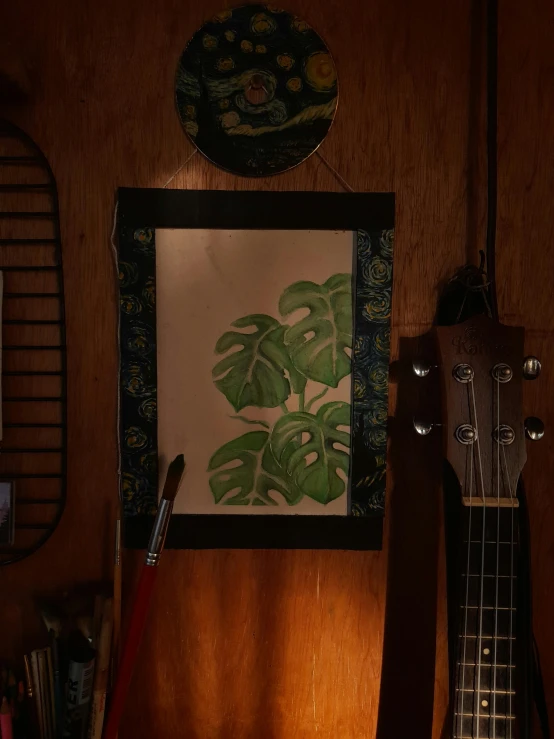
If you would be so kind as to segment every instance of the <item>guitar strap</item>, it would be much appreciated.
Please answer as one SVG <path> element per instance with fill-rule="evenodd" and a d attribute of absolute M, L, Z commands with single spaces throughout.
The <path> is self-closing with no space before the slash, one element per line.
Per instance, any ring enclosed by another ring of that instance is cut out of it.
<path fill-rule="evenodd" d="M 533 636 L 533 670 L 534 698 L 541 728 L 544 739 L 550 739 L 551 736 L 550 731 L 549 720 L 546 701 L 538 648 L 535 638 Z"/>
<path fill-rule="evenodd" d="M 532 630 L 532 612 L 531 607 L 532 599 L 530 559 L 530 535 L 527 502 L 523 483 L 520 479 L 518 494 L 520 502 L 520 528 L 522 545 L 521 549 L 522 567 L 523 588 L 525 595 L 529 626 L 528 633 L 527 652 L 530 656 L 529 675 L 529 682 L 532 688 L 532 698 L 534 702 L 543 738 L 550 739 L 551 735 L 539 653 L 537 642 Z M 531 737 L 531 730 L 529 725 L 529 738 Z"/>

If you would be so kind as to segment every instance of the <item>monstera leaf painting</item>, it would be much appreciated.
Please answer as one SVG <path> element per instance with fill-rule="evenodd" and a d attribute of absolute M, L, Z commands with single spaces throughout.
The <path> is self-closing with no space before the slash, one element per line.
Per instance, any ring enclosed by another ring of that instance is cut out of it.
<path fill-rule="evenodd" d="M 286 324 L 266 314 L 254 314 L 242 317 L 230 324 L 235 330 L 224 333 L 215 345 L 215 353 L 222 356 L 213 369 L 213 381 L 237 413 L 246 408 L 280 408 L 283 414 L 271 427 L 265 422 L 234 416 L 237 420 L 262 427 L 239 436 L 220 447 L 209 461 L 210 485 L 215 503 L 227 505 L 275 506 L 284 501 L 289 505 L 297 505 L 305 496 L 325 506 L 346 493 L 349 469 L 350 425 L 351 408 L 348 402 L 328 401 L 315 410 L 314 406 L 351 371 L 352 317 L 351 274 L 334 274 L 322 284 L 306 281 L 297 282 L 285 288 L 277 307 Z M 311 390 L 311 400 L 306 400 L 307 390 Z"/>
<path fill-rule="evenodd" d="M 292 359 L 296 367 L 306 377 L 332 387 L 337 387 L 339 381 L 351 372 L 350 349 L 352 345 L 352 308 L 351 275 L 339 274 L 331 277 L 322 286 L 308 281 L 297 282 L 285 290 L 281 298 L 279 308 L 282 315 L 287 316 L 293 312 L 306 307 L 310 314 L 285 331 L 285 341 L 291 352 Z"/>
<path fill-rule="evenodd" d="M 278 420 L 273 429 L 270 442 L 271 450 L 276 460 L 284 466 L 300 489 L 311 498 L 324 504 L 339 497 L 345 492 L 349 466 L 350 434 L 343 430 L 339 430 L 339 425 L 346 428 L 350 426 L 350 405 L 342 402 L 331 402 L 322 406 L 315 415 L 304 412 L 289 413 Z M 292 445 L 297 446 L 285 460 L 287 450 Z M 313 454 L 317 455 L 310 464 L 307 458 Z M 342 477 L 338 471 L 344 472 Z"/>
<path fill-rule="evenodd" d="M 237 411 L 249 406 L 273 408 L 278 406 L 289 397 L 292 384 L 296 392 L 302 392 L 307 380 L 294 369 L 283 340 L 286 328 L 273 318 L 262 313 L 243 317 L 232 323 L 233 327 L 241 329 L 255 328 L 254 332 L 245 333 L 234 331 L 226 332 L 217 342 L 215 350 L 217 354 L 223 354 L 237 347 L 243 347 L 229 354 L 214 367 L 213 374 L 215 384 Z M 284 376 L 287 370 L 288 378 Z"/>
<path fill-rule="evenodd" d="M 236 505 L 274 505 L 278 504 L 270 493 L 280 493 L 289 505 L 297 502 L 302 498 L 302 493 L 286 470 L 277 462 L 269 445 L 269 434 L 265 429 L 247 433 L 227 443 L 214 454 L 210 461 L 209 470 L 217 470 L 211 478 L 211 487 L 216 503 L 224 502 Z M 297 445 L 293 441 L 291 451 L 295 451 Z M 283 463 L 287 462 L 287 455 L 283 455 Z"/>

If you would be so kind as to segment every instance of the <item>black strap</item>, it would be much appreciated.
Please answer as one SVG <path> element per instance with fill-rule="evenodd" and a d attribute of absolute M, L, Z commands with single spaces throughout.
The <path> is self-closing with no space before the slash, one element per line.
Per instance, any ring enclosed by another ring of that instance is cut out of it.
<path fill-rule="evenodd" d="M 545 695 L 539 652 L 536 640 L 533 634 L 533 673 L 534 699 L 541 728 L 544 739 L 550 739 L 551 736 L 550 731 L 549 719 Z"/>
<path fill-rule="evenodd" d="M 529 647 L 531 652 L 530 679 L 532 686 L 532 699 L 535 704 L 543 738 L 550 739 L 551 735 L 540 660 L 538 645 L 532 629 L 531 606 L 532 587 L 530 567 L 530 532 L 527 501 L 523 481 L 520 477 L 518 488 L 518 496 L 523 516 L 521 523 L 525 555 L 527 560 L 525 569 L 526 573 L 525 593 L 528 600 L 529 626 Z"/>

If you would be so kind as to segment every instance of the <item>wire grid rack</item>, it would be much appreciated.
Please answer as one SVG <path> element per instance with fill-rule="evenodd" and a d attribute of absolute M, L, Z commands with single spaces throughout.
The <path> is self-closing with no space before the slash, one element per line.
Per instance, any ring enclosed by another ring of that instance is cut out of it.
<path fill-rule="evenodd" d="M 25 133 L 9 122 L 0 119 L 0 269 L 3 273 L 4 288 L 2 310 L 2 400 L 3 434 L 0 450 L 0 480 L 13 481 L 15 491 L 13 544 L 0 546 L 0 565 L 16 562 L 34 552 L 47 540 L 58 524 L 65 506 L 67 449 L 66 352 L 63 276 L 57 190 L 55 180 L 47 160 L 37 146 Z"/>

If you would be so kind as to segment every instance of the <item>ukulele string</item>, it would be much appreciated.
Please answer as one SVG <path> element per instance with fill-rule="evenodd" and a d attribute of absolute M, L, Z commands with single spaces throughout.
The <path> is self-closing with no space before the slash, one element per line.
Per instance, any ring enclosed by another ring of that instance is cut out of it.
<path fill-rule="evenodd" d="M 509 640 L 508 679 L 508 692 L 509 718 L 507 722 L 509 726 L 509 732 L 508 739 L 512 739 L 512 678 L 513 620 L 513 588 L 514 574 L 513 570 L 514 560 L 514 495 L 510 481 L 505 449 L 503 447 L 503 458 L 506 478 L 510 495 L 511 507 L 511 527 L 510 550 L 510 599 L 509 622 Z"/>
<path fill-rule="evenodd" d="M 496 552 L 495 595 L 494 626 L 494 645 L 493 668 L 492 707 L 491 716 L 492 714 L 493 739 L 496 739 L 496 681 L 497 659 L 498 631 L 498 616 L 499 576 L 500 531 L 500 446 L 499 439 L 497 439 L 496 446 L 497 455 L 496 456 L 497 467 L 496 471 L 497 513 Z M 496 429 L 499 430 L 500 426 L 500 382 L 494 378 L 492 383 L 496 383 Z"/>
<path fill-rule="evenodd" d="M 465 574 L 466 581 L 464 628 L 463 654 L 461 663 L 462 667 L 462 684 L 460 693 L 459 710 L 460 724 L 459 737 L 463 737 L 464 698 L 467 645 L 468 610 L 469 600 L 470 555 L 471 551 L 472 515 L 473 479 L 474 472 L 473 467 L 473 462 L 474 450 L 472 444 L 469 449 L 469 501 L 470 499 L 469 511 L 468 542 Z M 469 395 L 469 386 L 468 388 L 468 397 Z M 468 398 L 468 406 L 469 404 L 469 396 Z"/>
<path fill-rule="evenodd" d="M 476 726 L 477 730 L 476 739 L 479 739 L 479 727 L 481 696 L 481 663 L 483 624 L 483 595 L 484 573 L 485 537 L 486 507 L 483 470 L 480 442 L 480 438 L 475 393 L 474 380 L 471 378 L 470 383 L 474 417 L 474 423 L 476 435 L 477 455 L 479 467 L 479 478 L 481 485 L 481 494 L 483 498 L 483 510 L 482 529 L 481 552 L 480 596 L 478 609 L 479 617 L 478 660 L 476 665 L 477 673 L 477 703 Z"/>

